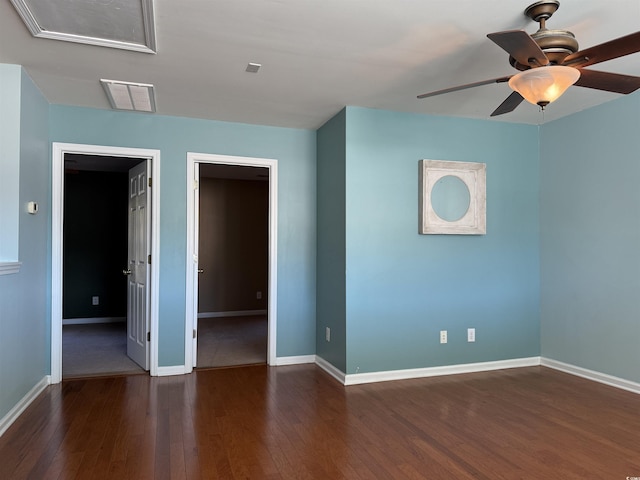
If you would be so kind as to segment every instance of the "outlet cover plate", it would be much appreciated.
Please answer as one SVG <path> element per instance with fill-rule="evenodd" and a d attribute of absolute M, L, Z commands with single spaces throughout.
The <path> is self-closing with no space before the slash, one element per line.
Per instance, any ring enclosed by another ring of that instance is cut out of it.
<path fill-rule="evenodd" d="M 475 342 L 475 328 L 468 328 L 467 332 L 468 336 L 468 342 Z"/>

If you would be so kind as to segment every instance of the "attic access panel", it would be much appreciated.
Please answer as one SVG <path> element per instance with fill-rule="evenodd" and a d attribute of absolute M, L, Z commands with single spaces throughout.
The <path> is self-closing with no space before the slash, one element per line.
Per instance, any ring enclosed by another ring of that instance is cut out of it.
<path fill-rule="evenodd" d="M 151 53 L 156 53 L 153 0 L 10 0 L 34 37 L 43 38 Z"/>

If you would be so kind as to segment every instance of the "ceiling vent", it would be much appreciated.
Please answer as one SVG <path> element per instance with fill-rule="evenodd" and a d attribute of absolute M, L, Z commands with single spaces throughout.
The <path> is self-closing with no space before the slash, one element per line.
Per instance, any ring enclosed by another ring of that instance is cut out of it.
<path fill-rule="evenodd" d="M 154 85 L 102 79 L 100 81 L 103 87 L 113 109 L 121 110 L 136 111 L 152 113 L 156 111 Z"/>
<path fill-rule="evenodd" d="M 249 73 L 257 73 L 261 67 L 261 64 L 255 63 L 248 63 L 248 64 L 245 71 Z"/>
<path fill-rule="evenodd" d="M 53 39 L 106 47 L 116 48 L 148 53 L 156 53 L 156 44 L 153 0 L 123 0 L 74 2 L 66 0 L 10 0 L 33 36 L 40 38 Z"/>

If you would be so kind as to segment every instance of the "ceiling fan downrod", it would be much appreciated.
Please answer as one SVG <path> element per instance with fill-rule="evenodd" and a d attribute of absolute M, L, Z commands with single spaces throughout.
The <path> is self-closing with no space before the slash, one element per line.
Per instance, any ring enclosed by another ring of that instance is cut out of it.
<path fill-rule="evenodd" d="M 540 23 L 540 29 L 546 29 L 546 20 L 550 18 L 560 6 L 560 2 L 556 0 L 543 0 L 534 3 L 525 9 L 525 15 L 532 19 L 534 21 Z"/>

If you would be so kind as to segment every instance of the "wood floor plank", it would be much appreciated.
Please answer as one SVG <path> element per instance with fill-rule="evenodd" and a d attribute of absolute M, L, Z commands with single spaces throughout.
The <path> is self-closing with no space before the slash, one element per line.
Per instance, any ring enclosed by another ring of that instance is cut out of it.
<path fill-rule="evenodd" d="M 272 368 L 263 366 L 195 371 L 192 375 L 156 378 L 144 376 L 80 379 L 47 388 L 0 439 L 0 478 L 13 479 L 191 479 L 390 479 L 598 479 L 640 476 L 640 396 L 541 367 L 537 367 L 343 387 L 316 366 L 305 365 Z"/>

